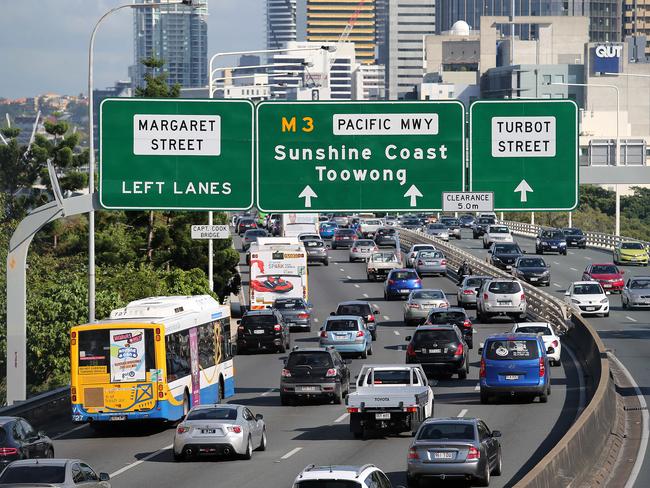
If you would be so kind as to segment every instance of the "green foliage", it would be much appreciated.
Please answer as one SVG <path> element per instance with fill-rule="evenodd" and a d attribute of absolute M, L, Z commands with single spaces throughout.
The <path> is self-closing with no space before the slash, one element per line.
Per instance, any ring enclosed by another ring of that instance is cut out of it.
<path fill-rule="evenodd" d="M 21 132 L 20 128 L 12 127 L 2 127 L 4 128 L 0 128 L 0 133 L 6 138 L 17 138 Z"/>
<path fill-rule="evenodd" d="M 136 97 L 155 98 L 177 98 L 180 94 L 180 84 L 176 83 L 170 87 L 167 81 L 168 75 L 161 71 L 165 63 L 163 60 L 153 57 L 142 59 L 142 64 L 150 70 L 144 75 L 145 87 L 136 87 Z"/>

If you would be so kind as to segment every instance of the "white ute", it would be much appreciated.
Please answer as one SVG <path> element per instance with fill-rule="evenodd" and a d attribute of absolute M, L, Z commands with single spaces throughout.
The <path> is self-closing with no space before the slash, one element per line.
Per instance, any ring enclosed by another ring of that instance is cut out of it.
<path fill-rule="evenodd" d="M 347 409 L 350 414 L 350 429 L 355 438 L 361 438 L 366 431 L 391 431 L 397 433 L 408 431 L 415 433 L 422 421 L 433 415 L 434 403 L 434 396 L 425 373 L 420 365 L 363 365 L 358 377 L 356 391 L 347 396 Z"/>

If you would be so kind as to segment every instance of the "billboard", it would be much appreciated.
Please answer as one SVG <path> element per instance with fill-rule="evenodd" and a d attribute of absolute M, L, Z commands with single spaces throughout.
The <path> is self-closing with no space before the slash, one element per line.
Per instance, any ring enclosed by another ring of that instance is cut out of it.
<path fill-rule="evenodd" d="M 597 73 L 618 73 L 622 71 L 623 44 L 619 43 L 610 43 L 606 44 L 598 44 L 591 48 L 591 58 L 592 74 Z"/>

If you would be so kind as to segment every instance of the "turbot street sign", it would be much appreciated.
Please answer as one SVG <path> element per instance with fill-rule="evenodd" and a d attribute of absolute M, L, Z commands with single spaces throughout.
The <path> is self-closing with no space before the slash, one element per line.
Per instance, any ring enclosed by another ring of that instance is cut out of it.
<path fill-rule="evenodd" d="M 242 210 L 253 206 L 253 105 L 250 101 L 217 100 L 140 99 L 115 98 L 103 100 L 100 108 L 100 203 L 104 208 L 117 209 Z"/>
<path fill-rule="evenodd" d="M 441 210 L 441 195 L 443 191 L 464 191 L 464 107 L 459 101 L 438 102 L 345 102 L 263 102 L 257 105 L 257 206 L 264 211 L 375 211 Z"/>
<path fill-rule="evenodd" d="M 563 211 L 575 209 L 578 204 L 578 144 L 577 105 L 571 100 L 547 101 L 543 100 L 511 101 L 477 101 L 472 104 L 470 110 L 470 192 L 494 191 L 494 211 Z"/>

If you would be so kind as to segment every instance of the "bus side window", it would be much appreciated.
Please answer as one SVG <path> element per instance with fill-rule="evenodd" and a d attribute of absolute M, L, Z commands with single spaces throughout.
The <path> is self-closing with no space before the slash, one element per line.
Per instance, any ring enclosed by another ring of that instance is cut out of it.
<path fill-rule="evenodd" d="M 167 367 L 168 381 L 173 381 L 177 379 L 191 374 L 190 352 L 189 343 L 189 331 L 185 330 L 170 334 L 167 338 Z"/>

